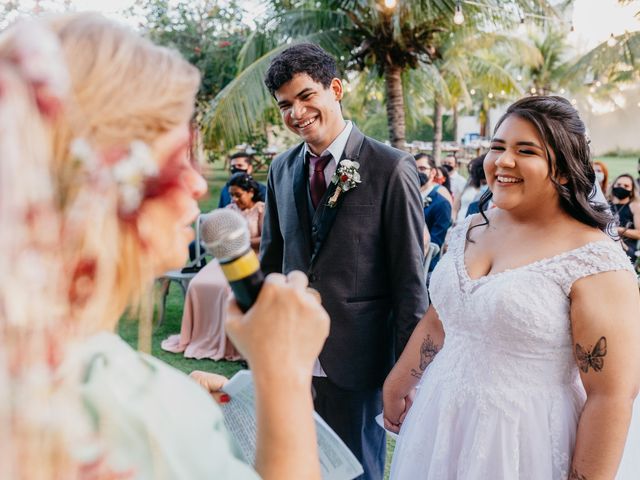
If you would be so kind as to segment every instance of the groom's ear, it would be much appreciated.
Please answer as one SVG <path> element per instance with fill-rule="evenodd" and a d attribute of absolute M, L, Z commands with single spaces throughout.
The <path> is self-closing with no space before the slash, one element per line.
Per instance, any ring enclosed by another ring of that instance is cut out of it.
<path fill-rule="evenodd" d="M 339 102 L 342 100 L 344 93 L 343 85 L 341 80 L 337 78 L 333 78 L 329 87 L 333 94 L 334 94 L 335 100 Z"/>

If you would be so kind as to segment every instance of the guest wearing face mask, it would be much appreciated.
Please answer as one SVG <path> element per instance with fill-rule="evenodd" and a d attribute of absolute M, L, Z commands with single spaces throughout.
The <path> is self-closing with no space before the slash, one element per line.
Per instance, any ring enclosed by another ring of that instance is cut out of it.
<path fill-rule="evenodd" d="M 602 191 L 603 192 L 607 192 L 608 188 L 608 169 L 606 165 L 602 162 L 598 161 L 594 161 L 593 166 L 596 178 L 597 181 Z"/>
<path fill-rule="evenodd" d="M 231 176 L 237 173 L 245 173 L 251 175 L 253 174 L 253 157 L 245 152 L 240 152 L 233 154 L 230 158 L 230 170 Z M 229 182 L 227 182 L 221 191 L 218 208 L 224 208 L 232 202 L 231 196 L 229 192 Z M 265 198 L 266 194 L 266 186 L 258 182 L 259 192 L 262 198 Z"/>
<path fill-rule="evenodd" d="M 637 244 L 640 239 L 640 206 L 636 194 L 636 185 L 633 176 L 629 174 L 622 174 L 617 177 L 613 183 L 610 198 L 610 204 L 611 210 L 618 220 L 619 225 L 616 232 L 620 236 L 626 252 L 632 262 L 636 261 Z"/>

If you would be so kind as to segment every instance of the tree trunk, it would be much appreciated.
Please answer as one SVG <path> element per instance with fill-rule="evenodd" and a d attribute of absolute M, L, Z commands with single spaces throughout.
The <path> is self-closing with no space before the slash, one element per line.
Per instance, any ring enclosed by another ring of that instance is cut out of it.
<path fill-rule="evenodd" d="M 459 143 L 460 141 L 458 129 L 458 115 L 459 115 L 457 103 L 454 103 L 453 108 L 452 123 L 453 123 L 452 127 L 453 133 L 453 140 L 455 143 Z"/>
<path fill-rule="evenodd" d="M 406 148 L 405 141 L 405 120 L 403 90 L 401 78 L 402 68 L 392 65 L 386 65 L 384 74 L 385 78 L 387 119 L 388 125 L 390 142 L 393 147 L 404 150 Z"/>
<path fill-rule="evenodd" d="M 432 154 L 437 165 L 441 164 L 440 163 L 441 149 L 443 129 L 443 106 L 438 100 L 434 100 L 434 110 L 433 117 L 434 133 Z"/>
<path fill-rule="evenodd" d="M 480 137 L 489 137 L 491 134 L 490 115 L 490 111 L 491 105 L 486 101 L 481 104 L 479 117 L 480 127 Z"/>

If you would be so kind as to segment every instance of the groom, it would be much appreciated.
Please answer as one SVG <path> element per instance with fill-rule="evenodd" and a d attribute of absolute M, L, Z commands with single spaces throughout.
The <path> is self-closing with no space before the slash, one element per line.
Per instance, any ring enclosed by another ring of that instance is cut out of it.
<path fill-rule="evenodd" d="M 321 293 L 323 304 L 331 318 L 331 331 L 314 369 L 315 409 L 343 440 L 363 465 L 366 479 L 383 478 L 386 445 L 384 431 L 375 424 L 375 416 L 382 411 L 381 387 L 386 375 L 404 347 L 414 327 L 427 308 L 427 296 L 423 278 L 423 236 L 424 222 L 417 170 L 412 156 L 364 136 L 352 123 L 343 119 L 340 102 L 344 92 L 334 58 L 314 44 L 300 44 L 288 48 L 273 59 L 266 75 L 265 84 L 277 102 L 285 125 L 304 141 L 273 160 L 268 177 L 266 209 L 261 246 L 261 262 L 264 273 L 300 270 L 308 274 L 310 286 Z M 335 174 L 338 182 L 331 182 Z"/>

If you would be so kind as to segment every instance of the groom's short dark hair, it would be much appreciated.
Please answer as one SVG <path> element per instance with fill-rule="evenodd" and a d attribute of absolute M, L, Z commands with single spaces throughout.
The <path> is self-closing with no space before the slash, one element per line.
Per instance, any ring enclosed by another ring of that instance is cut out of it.
<path fill-rule="evenodd" d="M 292 79 L 294 75 L 302 73 L 309 75 L 313 80 L 323 85 L 325 89 L 329 87 L 333 79 L 338 77 L 337 65 L 335 59 L 323 49 L 317 45 L 310 43 L 302 43 L 291 46 L 272 59 L 264 80 L 266 86 L 272 95 L 283 85 Z"/>

